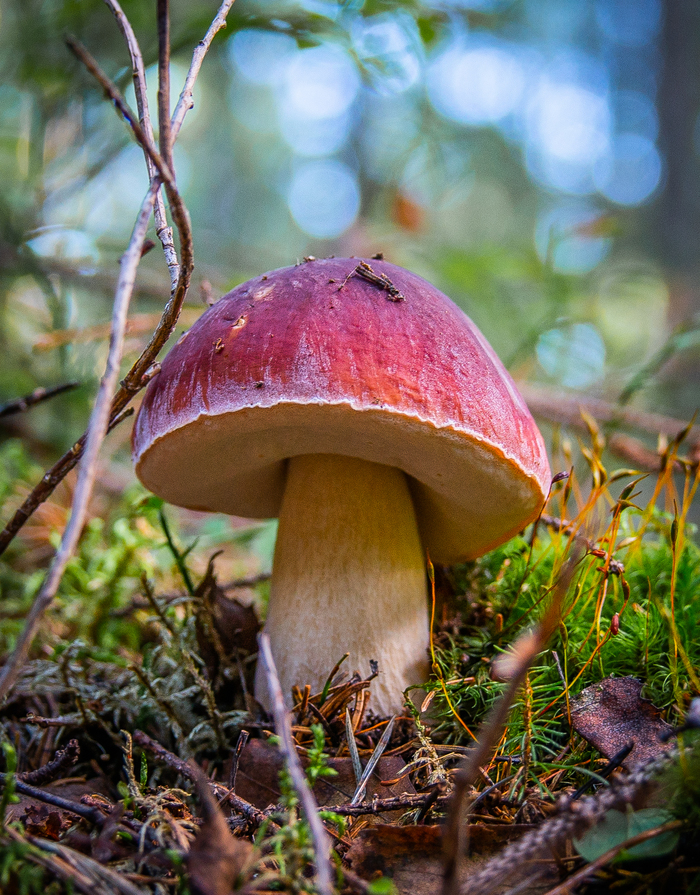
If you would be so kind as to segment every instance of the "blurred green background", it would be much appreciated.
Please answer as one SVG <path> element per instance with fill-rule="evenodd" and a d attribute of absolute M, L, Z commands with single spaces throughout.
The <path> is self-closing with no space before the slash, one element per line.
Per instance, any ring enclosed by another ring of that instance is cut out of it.
<path fill-rule="evenodd" d="M 178 334 L 217 296 L 251 276 L 314 255 L 368 255 L 376 252 L 427 277 L 457 301 L 477 323 L 517 380 L 545 384 L 564 394 L 591 394 L 614 401 L 634 382 L 631 406 L 689 418 L 700 403 L 700 7 L 689 0 L 444 0 L 434 3 L 349 0 L 238 0 L 206 60 L 174 155 L 178 181 L 192 215 L 196 272 Z M 72 379 L 81 382 L 79 389 L 3 422 L 3 437 L 20 436 L 41 465 L 69 447 L 84 429 L 106 354 L 106 336 L 118 264 L 148 182 L 142 155 L 97 86 L 64 46 L 64 34 L 78 36 L 133 103 L 127 52 L 110 11 L 97 0 L 4 0 L 0 16 L 0 402 Z M 159 246 L 141 264 L 124 367 L 142 349 L 168 296 L 169 278 Z M 173 0 L 173 107 L 194 48 L 217 10 L 212 2 Z M 123 4 L 142 44 L 155 101 L 155 4 L 132 0 Z M 112 463 L 102 482 L 117 490 L 129 484 L 128 425 L 121 425 L 106 444 Z"/>

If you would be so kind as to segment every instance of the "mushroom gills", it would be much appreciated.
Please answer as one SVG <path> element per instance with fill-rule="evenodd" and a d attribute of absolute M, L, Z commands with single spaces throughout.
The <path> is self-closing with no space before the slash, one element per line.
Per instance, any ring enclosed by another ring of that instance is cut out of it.
<path fill-rule="evenodd" d="M 377 714 L 386 715 L 403 710 L 403 692 L 408 686 L 423 684 L 428 676 L 429 628 L 424 554 L 406 475 L 396 468 L 337 454 L 300 455 L 289 460 L 274 557 L 269 607 L 266 625 L 287 705 L 291 708 L 291 687 L 310 684 L 313 693 L 321 690 L 335 663 L 347 652 L 344 668 L 350 673 L 357 671 L 364 677 L 370 673 L 370 660 L 378 661 L 380 675 L 372 683 L 369 707 Z M 254 693 L 263 706 L 270 708 L 265 674 L 259 663 Z"/>

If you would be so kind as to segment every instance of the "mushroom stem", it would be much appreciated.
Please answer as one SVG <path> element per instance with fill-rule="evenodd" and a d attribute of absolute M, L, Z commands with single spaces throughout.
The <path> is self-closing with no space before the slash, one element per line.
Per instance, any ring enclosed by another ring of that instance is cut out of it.
<path fill-rule="evenodd" d="M 344 667 L 350 672 L 357 670 L 364 676 L 370 674 L 370 659 L 379 662 L 379 677 L 372 683 L 370 709 L 383 716 L 402 711 L 404 689 L 424 682 L 428 674 L 429 630 L 424 556 L 406 476 L 396 468 L 338 455 L 302 455 L 290 459 L 275 551 L 268 616 L 265 624 L 287 702 L 291 706 L 291 686 L 310 684 L 314 693 L 322 688 L 331 669 L 344 653 L 350 653 Z M 256 698 L 269 708 L 266 681 L 259 667 L 255 687 Z"/>

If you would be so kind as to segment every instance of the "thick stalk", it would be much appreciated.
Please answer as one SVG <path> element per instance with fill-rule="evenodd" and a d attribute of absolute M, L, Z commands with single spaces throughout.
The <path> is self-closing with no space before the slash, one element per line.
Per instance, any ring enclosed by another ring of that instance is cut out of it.
<path fill-rule="evenodd" d="M 344 670 L 370 674 L 370 659 L 379 662 L 379 677 L 372 683 L 370 708 L 380 716 L 402 711 L 404 688 L 427 680 L 429 635 L 424 554 L 405 475 L 398 469 L 361 460 L 333 455 L 307 455 L 291 459 L 279 522 L 266 627 L 287 704 L 291 705 L 291 686 L 310 684 L 314 693 L 320 690 L 336 662 L 347 652 Z M 256 680 L 256 696 L 265 707 L 269 706 L 264 675 L 259 673 Z"/>

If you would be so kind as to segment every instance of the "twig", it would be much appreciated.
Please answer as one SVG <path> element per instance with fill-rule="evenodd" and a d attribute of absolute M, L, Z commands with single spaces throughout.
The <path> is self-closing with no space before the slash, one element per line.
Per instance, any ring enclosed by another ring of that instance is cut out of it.
<path fill-rule="evenodd" d="M 144 131 L 155 143 L 148 102 L 146 77 L 143 56 L 132 26 L 117 0 L 105 0 L 106 4 L 114 16 L 124 38 L 130 55 L 133 75 L 133 80 L 139 120 Z M 159 190 L 155 204 L 154 215 L 157 235 L 161 242 L 170 275 L 172 293 L 176 287 L 179 276 L 179 264 L 173 240 L 173 230 L 168 224 L 162 194 Z M 150 180 L 155 176 L 156 171 L 148 152 L 144 150 Z"/>
<path fill-rule="evenodd" d="M 16 791 L 45 803 L 77 815 L 97 825 L 101 826 L 106 821 L 106 816 L 99 809 L 81 804 L 64 798 L 54 793 L 43 790 L 15 778 L 14 785 Z M 8 776 L 2 772 L 0 776 L 0 784 L 4 787 Z"/>
<path fill-rule="evenodd" d="M 505 886 L 512 892 L 514 875 L 521 875 L 517 888 L 518 892 L 538 881 L 543 868 L 535 866 L 542 858 L 549 857 L 569 840 L 582 837 L 586 832 L 600 822 L 607 812 L 613 809 L 625 812 L 630 805 L 637 806 L 648 803 L 664 773 L 678 758 L 678 753 L 666 752 L 653 758 L 637 767 L 625 777 L 613 780 L 612 785 L 578 801 L 569 796 L 559 802 L 556 814 L 522 836 L 470 874 L 462 891 L 471 895 L 489 895 Z"/>
<path fill-rule="evenodd" d="M 38 351 L 50 351 L 63 345 L 83 343 L 107 339 L 109 335 L 109 324 L 97 324 L 85 327 L 57 330 L 43 335 L 34 341 L 32 348 Z M 131 335 L 151 332 L 159 322 L 161 313 L 140 313 L 130 315 L 127 321 L 126 334 Z M 183 310 L 179 322 L 186 326 L 192 325 L 201 315 L 201 310 L 192 308 Z"/>
<path fill-rule="evenodd" d="M 81 384 L 76 381 L 72 381 L 67 383 L 49 388 L 37 388 L 30 394 L 19 399 L 13 400 L 5 404 L 0 406 L 0 418 L 22 412 L 32 406 L 70 390 L 77 388 Z"/>
<path fill-rule="evenodd" d="M 56 751 L 53 759 L 36 770 L 17 774 L 15 779 L 29 785 L 41 786 L 53 781 L 65 770 L 77 762 L 80 752 L 78 741 L 72 738 L 64 748 Z"/>
<path fill-rule="evenodd" d="M 67 36 L 66 44 L 99 84 L 122 117 L 127 121 L 138 143 L 148 154 L 155 168 L 167 191 L 172 190 L 177 192 L 173 173 L 156 147 L 152 137 L 143 128 L 140 122 L 129 107 L 121 93 L 112 80 L 106 75 L 92 55 L 82 43 L 72 36 Z"/>
<path fill-rule="evenodd" d="M 634 410 L 606 401 L 581 395 L 575 396 L 519 382 L 518 386 L 532 412 L 536 416 L 585 430 L 586 426 L 581 416 L 582 409 L 599 422 L 623 424 L 651 434 L 661 434 L 672 437 L 685 428 L 687 422 L 663 415 Z M 693 440 L 700 439 L 700 425 L 696 425 L 689 431 L 689 438 Z"/>
<path fill-rule="evenodd" d="M 193 265 L 191 233 L 188 216 L 174 213 L 174 218 L 179 230 L 183 254 L 183 260 L 176 285 L 164 310 L 159 323 L 146 347 L 125 378 L 112 403 L 112 419 L 115 423 L 134 396 L 145 386 L 151 373 L 155 359 L 169 338 L 175 327 L 189 284 Z M 40 504 L 46 500 L 57 486 L 76 464 L 83 452 L 85 440 L 85 434 L 49 471 L 21 505 L 0 535 L 0 555 Z M 185 84 L 173 117 L 172 138 L 176 138 L 185 115 L 191 105 L 192 89 L 204 58 L 216 34 L 225 24 L 226 16 L 234 0 L 225 0 L 205 36 L 196 47 Z M 113 10 L 117 5 L 115 0 L 110 0 L 109 5 Z"/>
<path fill-rule="evenodd" d="M 581 552 L 581 546 L 575 543 L 553 589 L 551 599 L 539 623 L 531 630 L 522 635 L 514 644 L 512 652 L 503 657 L 502 670 L 507 666 L 507 687 L 494 705 L 481 728 L 476 742 L 454 776 L 454 788 L 450 810 L 444 832 L 444 856 L 443 895 L 457 895 L 458 891 L 462 858 L 466 851 L 467 826 L 464 821 L 464 805 L 469 790 L 482 767 L 488 763 L 498 745 L 511 708 L 533 661 L 555 631 L 561 617 L 561 610 Z"/>
<path fill-rule="evenodd" d="M 148 751 L 156 758 L 191 782 L 196 782 L 197 778 L 190 764 L 171 752 L 140 730 L 135 730 L 133 736 L 134 744 Z M 236 810 L 257 826 L 268 820 L 267 815 L 262 811 L 243 799 L 236 795 L 225 786 L 214 781 L 208 781 L 216 797 L 226 801 Z"/>
<path fill-rule="evenodd" d="M 56 857 L 44 864 L 53 875 L 61 877 L 87 895 L 144 895 L 144 890 L 134 885 L 121 874 L 89 857 L 69 848 L 61 843 L 53 842 L 29 835 L 25 837 L 6 829 L 5 833 L 11 833 L 17 842 L 27 841 L 40 850 Z M 37 856 L 37 860 L 41 860 L 41 856 Z"/>
<path fill-rule="evenodd" d="M 88 428 L 84 451 L 72 504 L 71 515 L 52 563 L 29 613 L 23 630 L 12 653 L 3 668 L 0 678 L 0 704 L 4 701 L 14 684 L 28 653 L 44 613 L 53 600 L 67 564 L 76 548 L 85 520 L 97 470 L 97 458 L 109 424 L 111 396 L 116 386 L 122 353 L 127 312 L 141 255 L 141 249 L 148 225 L 156 189 L 154 184 L 149 191 L 140 211 L 127 249 L 122 257 L 112 316 L 112 332 L 105 372 L 101 381 Z"/>
<path fill-rule="evenodd" d="M 169 170 L 174 173 L 172 150 L 172 141 L 170 111 L 170 29 L 169 0 L 157 0 L 157 18 L 159 55 L 158 62 L 158 103 L 159 143 L 161 155 Z"/>
<path fill-rule="evenodd" d="M 176 139 L 186 114 L 193 106 L 193 89 L 204 59 L 216 34 L 226 26 L 226 18 L 235 0 L 224 0 L 204 37 L 194 50 L 191 64 L 186 77 L 185 82 L 172 117 L 172 140 Z"/>
<path fill-rule="evenodd" d="M 285 757 L 289 774 L 300 801 L 310 829 L 314 845 L 316 861 L 317 887 L 321 895 L 332 895 L 333 889 L 329 855 L 330 841 L 318 814 L 318 807 L 307 781 L 295 748 L 288 715 L 284 705 L 284 699 L 271 650 L 269 636 L 263 632 L 258 635 L 260 659 L 263 663 L 271 702 L 276 731 L 280 741 L 280 748 Z"/>
<path fill-rule="evenodd" d="M 84 433 L 72 447 L 46 472 L 39 483 L 15 512 L 13 516 L 0 534 L 0 556 L 36 509 L 49 498 L 57 486 L 78 463 L 81 457 L 85 444 L 87 433 Z M 110 432 L 121 422 L 133 413 L 133 408 L 126 408 L 111 420 L 108 432 Z"/>
<path fill-rule="evenodd" d="M 379 814 L 394 811 L 408 811 L 418 808 L 423 808 L 427 805 L 432 806 L 444 807 L 449 803 L 450 796 L 445 794 L 435 794 L 436 790 L 423 793 L 406 793 L 396 796 L 381 799 L 375 796 L 369 801 L 356 805 L 349 803 L 338 805 L 320 807 L 319 810 L 333 812 L 343 816 L 354 817 Z"/>
<path fill-rule="evenodd" d="M 661 834 L 678 829 L 684 825 L 681 820 L 675 820 L 668 823 L 642 832 L 614 846 L 602 855 L 582 868 L 556 887 L 547 891 L 544 895 L 569 895 L 578 884 L 584 882 L 587 878 L 613 860 L 621 851 L 650 840 Z"/>

